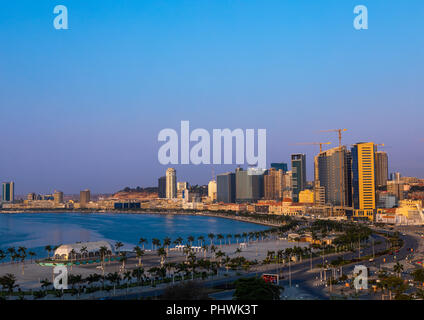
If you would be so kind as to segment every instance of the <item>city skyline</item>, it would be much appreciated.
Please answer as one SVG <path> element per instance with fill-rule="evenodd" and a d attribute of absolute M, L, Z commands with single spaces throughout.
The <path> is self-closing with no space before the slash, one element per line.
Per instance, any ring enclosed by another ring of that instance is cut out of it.
<path fill-rule="evenodd" d="M 380 0 L 367 4 L 369 15 L 369 30 L 357 31 L 352 26 L 356 1 L 321 1 L 317 3 L 273 0 L 266 3 L 205 1 L 200 3 L 165 1 L 161 4 L 131 1 L 125 5 L 106 1 L 99 5 L 77 1 L 67 4 L 69 12 L 69 30 L 54 30 L 53 23 L 55 0 L 36 4 L 32 1 L 5 2 L 0 5 L 0 35 L 7 44 L 0 53 L 0 102 L 3 143 L 0 161 L 0 181 L 15 181 L 17 194 L 53 192 L 54 188 L 73 195 L 86 188 L 95 193 L 110 193 L 128 186 L 154 186 L 166 167 L 159 163 L 157 135 L 164 128 L 178 129 L 180 121 L 188 119 L 194 128 L 267 129 L 267 167 L 272 162 L 290 162 L 290 154 L 306 153 L 307 179 L 313 180 L 313 157 L 319 152 L 316 146 L 290 146 L 298 142 L 331 141 L 330 147 L 337 146 L 337 137 L 332 133 L 318 133 L 322 129 L 348 128 L 341 141 L 346 145 L 367 141 L 386 144 L 389 155 L 389 171 L 398 171 L 407 176 L 424 177 L 424 146 L 422 128 L 424 94 L 421 89 L 424 72 L 421 55 L 424 46 L 417 31 L 424 29 L 422 15 L 424 4 L 420 1 L 410 1 L 404 5 Z M 237 165 L 208 166 L 175 165 L 179 175 L 195 184 L 205 184 L 210 179 L 212 168 L 217 172 L 233 171 Z"/>
<path fill-rule="evenodd" d="M 187 183 L 190 185 L 196 185 L 207 186 L 209 182 L 216 181 L 217 177 L 233 172 L 233 174 L 240 170 L 245 173 L 249 166 L 243 165 L 224 165 L 228 168 L 233 168 L 226 171 L 216 172 L 213 168 L 211 172 L 212 175 L 206 180 L 199 183 L 194 183 L 184 177 L 179 179 L 176 175 L 176 167 L 180 166 L 179 164 L 173 168 L 165 166 L 164 165 L 165 175 L 156 177 L 156 183 L 152 185 L 142 185 L 144 186 L 137 185 L 131 186 L 127 185 L 118 190 L 113 190 L 109 192 L 94 192 L 94 194 L 102 195 L 103 194 L 113 194 L 127 187 L 132 188 L 140 187 L 145 188 L 154 187 L 158 187 L 159 198 L 176 198 L 177 183 Z M 331 147 L 333 148 L 324 149 L 315 155 L 312 164 L 313 168 L 312 173 L 306 170 L 308 178 L 311 174 L 313 179 L 306 179 L 298 189 L 298 191 L 294 191 L 293 196 L 297 199 L 296 194 L 300 191 L 306 189 L 306 184 L 309 184 L 309 188 L 321 178 L 319 173 L 322 169 L 318 159 L 323 155 L 327 156 L 335 153 L 336 157 L 333 161 L 338 162 L 338 153 L 339 147 Z M 359 142 L 350 146 L 353 148 L 351 149 L 344 145 L 341 146 L 344 153 L 347 149 L 349 153 L 354 149 L 357 144 L 369 144 L 374 145 L 374 155 L 377 169 L 377 159 L 383 155 L 385 156 L 386 160 L 384 179 L 383 181 L 396 180 L 401 176 L 406 176 L 401 172 L 389 170 L 390 166 L 387 167 L 387 163 L 390 156 L 387 152 L 378 150 L 378 145 L 371 142 Z M 290 161 L 284 162 L 274 162 L 270 161 L 270 165 L 265 168 L 263 168 L 269 171 L 283 169 L 286 173 L 288 170 L 291 176 L 293 167 L 293 162 L 303 158 L 301 166 L 309 165 L 308 161 L 303 161 L 306 159 L 305 154 L 291 154 Z M 173 177 L 173 182 L 175 191 L 169 191 L 172 196 L 165 195 L 168 191 L 160 189 L 166 188 L 168 174 L 171 170 Z M 52 194 L 52 191 L 44 192 L 36 192 L 33 191 L 25 193 L 14 193 L 18 198 L 25 197 L 30 194 L 36 195 L 37 194 L 41 195 Z M 383 172 L 377 172 L 376 168 L 375 177 L 375 185 L 377 186 Z M 84 191 L 88 191 L 90 189 L 83 188 L 74 193 L 70 192 L 66 192 L 63 194 L 72 195 L 76 195 Z M 333 169 L 336 175 L 339 170 L 337 166 Z M 332 180 L 339 181 L 338 176 Z M 337 182 L 335 186 L 336 190 L 339 187 Z M 399 175 L 399 177 L 397 178 L 391 175 Z M 14 185 L 16 181 L 9 181 Z M 293 179 L 298 181 L 298 177 Z M 58 191 L 54 187 L 54 192 Z M 258 198 L 266 196 L 264 194 Z M 339 199 L 339 195 L 334 198 Z M 264 186 L 264 181 L 262 181 L 262 185 Z M 305 170 L 304 166 L 301 171 Z M 304 173 L 299 176 L 303 177 Z M 186 182 L 180 182 L 182 181 L 188 181 Z M 295 186 L 293 190 L 296 190 Z M 161 197 L 161 192 L 163 193 Z"/>

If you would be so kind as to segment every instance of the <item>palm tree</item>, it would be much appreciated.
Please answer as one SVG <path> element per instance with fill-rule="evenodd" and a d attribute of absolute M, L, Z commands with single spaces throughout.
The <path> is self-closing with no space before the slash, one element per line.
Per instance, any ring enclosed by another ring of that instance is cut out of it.
<path fill-rule="evenodd" d="M 132 271 L 132 276 L 137 278 L 137 283 L 139 284 L 141 279 L 143 278 L 144 273 L 144 269 L 140 267 L 137 268 Z"/>
<path fill-rule="evenodd" d="M 205 239 L 204 236 L 198 236 L 198 241 L 200 241 L 200 245 L 202 248 L 203 243 Z"/>
<path fill-rule="evenodd" d="M 210 245 L 212 245 L 213 241 L 213 240 L 215 236 L 213 233 L 209 233 L 208 236 L 208 237 L 210 240 Z"/>
<path fill-rule="evenodd" d="M 220 246 L 222 247 L 222 239 L 224 239 L 224 236 L 222 234 L 218 234 L 217 237 L 220 242 Z"/>
<path fill-rule="evenodd" d="M 394 271 L 394 272 L 398 274 L 399 278 L 401 277 L 401 273 L 402 273 L 404 269 L 403 265 L 398 262 L 394 265 L 393 269 Z"/>
<path fill-rule="evenodd" d="M 122 270 L 125 270 L 125 264 L 128 258 L 127 259 L 127 255 L 126 252 L 121 252 L 120 254 L 121 256 L 120 261 L 122 261 Z"/>
<path fill-rule="evenodd" d="M 234 237 L 236 240 L 238 245 L 239 241 L 239 240 L 241 236 L 240 234 L 235 234 Z"/>
<path fill-rule="evenodd" d="M 132 276 L 131 271 L 126 271 L 123 276 L 123 279 L 127 281 L 126 293 L 127 292 L 128 294 L 128 287 L 130 282 L 132 278 Z"/>
<path fill-rule="evenodd" d="M 165 249 L 163 247 L 159 247 L 157 251 L 158 251 L 158 254 L 160 258 L 160 262 L 161 268 L 162 268 L 166 260 L 167 253 Z"/>
<path fill-rule="evenodd" d="M 52 250 L 52 246 L 51 245 L 47 245 L 43 248 L 48 252 L 48 258 L 50 258 L 50 253 Z"/>
<path fill-rule="evenodd" d="M 12 274 L 9 273 L 0 278 L 0 284 L 1 284 L 3 289 L 7 289 L 10 296 L 13 292 L 14 288 L 18 287 L 18 285 L 16 283 L 16 277 Z"/>
<path fill-rule="evenodd" d="M 115 243 L 115 247 L 118 252 L 118 255 L 120 255 L 120 248 L 124 246 L 122 242 L 118 241 Z"/>
<path fill-rule="evenodd" d="M 146 251 L 142 250 L 139 246 L 135 246 L 137 247 L 134 247 L 134 250 L 138 259 L 138 266 L 140 267 L 142 266 L 141 259 L 145 252 Z"/>
<path fill-rule="evenodd" d="M 187 237 L 187 239 L 190 244 L 190 246 L 192 246 L 192 242 L 195 240 L 193 236 L 191 235 Z"/>
<path fill-rule="evenodd" d="M 147 239 L 141 237 L 139 240 L 139 244 L 142 245 L 142 249 L 144 250 L 144 245 L 147 244 L 148 240 L 147 242 Z"/>
<path fill-rule="evenodd" d="M 1 262 L 1 261 L 5 259 L 6 257 L 6 255 L 3 250 L 0 250 L 0 264 Z"/>
<path fill-rule="evenodd" d="M 27 249 L 25 247 L 21 246 L 18 249 L 19 257 L 21 258 L 22 266 L 22 275 L 24 275 L 24 263 L 27 253 L 26 255 L 26 251 Z"/>
<path fill-rule="evenodd" d="M 235 252 L 235 254 L 237 254 L 238 256 L 239 258 L 242 251 L 240 248 L 237 248 Z"/>
<path fill-rule="evenodd" d="M 152 246 L 154 246 L 153 249 L 154 251 L 155 248 L 160 246 L 160 240 L 156 238 L 153 238 L 152 241 Z"/>
<path fill-rule="evenodd" d="M 232 235 L 231 234 L 227 234 L 226 237 L 228 241 L 228 243 L 229 245 L 232 238 Z"/>
<path fill-rule="evenodd" d="M 168 237 L 166 237 L 163 241 L 163 246 L 166 247 L 166 250 L 168 254 L 169 246 L 170 246 L 172 242 L 170 238 Z"/>
<path fill-rule="evenodd" d="M 53 284 L 46 278 L 47 279 L 41 280 L 41 287 L 47 291 L 47 288 L 51 285 Z"/>
<path fill-rule="evenodd" d="M 80 250 L 80 251 L 82 258 L 87 255 L 88 251 L 86 246 L 83 246 Z"/>
<path fill-rule="evenodd" d="M 99 249 L 99 251 L 101 259 L 101 266 L 103 274 L 103 279 L 104 277 L 104 273 L 105 269 L 104 271 L 105 265 L 105 257 L 108 252 L 108 248 L 105 246 L 101 246 Z"/>
<path fill-rule="evenodd" d="M 33 257 L 37 256 L 36 255 L 36 253 L 32 251 L 29 251 L 28 254 L 29 255 L 31 260 L 30 260 L 32 264 L 32 262 Z"/>
<path fill-rule="evenodd" d="M 11 247 L 7 249 L 7 251 L 11 259 L 11 260 L 13 264 L 14 258 L 15 260 L 16 251 L 14 247 Z"/>

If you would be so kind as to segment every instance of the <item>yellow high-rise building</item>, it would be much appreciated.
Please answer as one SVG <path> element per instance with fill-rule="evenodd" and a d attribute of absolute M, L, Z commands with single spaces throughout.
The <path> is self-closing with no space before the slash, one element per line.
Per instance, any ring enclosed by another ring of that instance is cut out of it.
<path fill-rule="evenodd" d="M 366 143 L 358 143 L 353 146 L 352 151 L 352 176 L 353 200 L 354 216 L 361 217 L 366 217 L 371 220 L 373 219 L 376 206 L 375 191 L 375 145 L 371 142 Z"/>

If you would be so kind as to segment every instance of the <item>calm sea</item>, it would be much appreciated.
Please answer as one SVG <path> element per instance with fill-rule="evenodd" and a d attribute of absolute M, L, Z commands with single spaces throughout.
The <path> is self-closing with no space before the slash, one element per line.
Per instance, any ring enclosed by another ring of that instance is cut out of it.
<path fill-rule="evenodd" d="M 221 218 L 201 216 L 177 215 L 133 214 L 111 213 L 34 213 L 0 214 L 0 249 L 23 246 L 37 253 L 37 257 L 45 257 L 47 254 L 44 248 L 47 244 L 54 246 L 69 243 L 104 240 L 109 241 L 112 245 L 117 241 L 124 243 L 124 249 L 131 249 L 137 244 L 140 237 L 147 239 L 149 243 L 144 247 L 151 250 L 151 238 L 157 238 L 162 241 L 167 236 L 174 240 L 178 237 L 182 237 L 185 241 L 190 234 L 196 238 L 202 234 L 209 241 L 206 235 L 210 233 L 219 234 L 233 234 L 268 229 L 264 226 Z"/>

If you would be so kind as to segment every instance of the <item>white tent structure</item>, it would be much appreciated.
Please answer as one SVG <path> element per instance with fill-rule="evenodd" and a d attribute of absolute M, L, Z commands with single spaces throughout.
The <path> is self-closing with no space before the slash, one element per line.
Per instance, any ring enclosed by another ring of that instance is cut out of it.
<path fill-rule="evenodd" d="M 54 259 L 59 259 L 66 260 L 86 258 L 95 257 L 100 257 L 100 248 L 104 247 L 113 254 L 114 251 L 112 247 L 108 242 L 104 241 L 98 241 L 96 242 L 82 242 L 78 243 L 61 245 L 55 250 L 54 255 Z"/>

